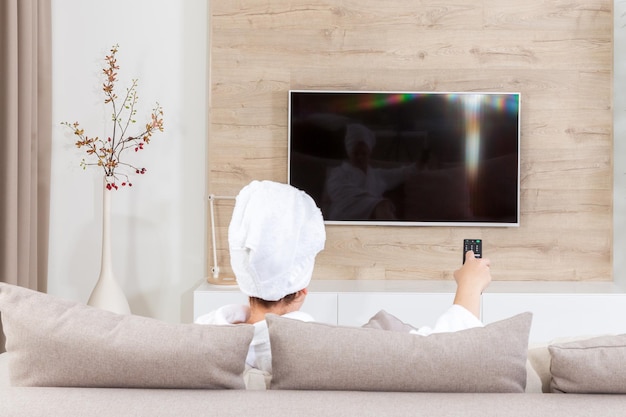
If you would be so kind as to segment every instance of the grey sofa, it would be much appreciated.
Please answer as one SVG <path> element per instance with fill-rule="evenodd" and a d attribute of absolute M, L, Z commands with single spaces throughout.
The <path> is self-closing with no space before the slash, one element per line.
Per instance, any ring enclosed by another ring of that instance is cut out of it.
<path fill-rule="evenodd" d="M 239 417 L 243 416 L 272 417 L 318 416 L 339 417 L 449 416 L 486 417 L 492 416 L 525 417 L 545 416 L 556 417 L 598 417 L 623 416 L 626 411 L 626 395 L 592 394 L 557 394 L 538 392 L 534 387 L 525 393 L 427 393 L 351 391 L 277 390 L 260 391 L 256 390 L 161 389 L 53 387 L 11 387 L 7 367 L 9 354 L 0 354 L 0 417 L 64 417 L 109 416 L 113 417 L 208 416 Z"/>
<path fill-rule="evenodd" d="M 353 328 L 301 322 L 276 316 L 267 316 L 273 355 L 273 373 L 269 390 L 256 390 L 266 386 L 251 381 L 264 377 L 244 368 L 244 360 L 253 329 L 249 326 L 173 325 L 142 317 L 118 315 L 21 288 L 0 283 L 0 313 L 8 352 L 0 355 L 0 416 L 117 416 L 351 416 L 626 416 L 626 335 L 613 335 L 578 341 L 568 341 L 527 349 L 531 317 L 528 313 L 466 331 L 422 337 L 395 330 L 398 323 L 388 314 L 376 315 L 366 328 Z"/>
<path fill-rule="evenodd" d="M 15 417 L 64 417 L 109 416 L 113 417 L 138 416 L 155 417 L 164 416 L 283 417 L 308 416 L 341 417 L 446 416 L 487 417 L 491 416 L 526 417 L 598 417 L 623 416 L 626 409 L 626 395 L 556 394 L 529 394 L 493 393 L 478 394 L 456 393 L 415 393 L 336 391 L 267 391 L 138 389 L 12 387 L 0 390 L 0 415 Z"/>

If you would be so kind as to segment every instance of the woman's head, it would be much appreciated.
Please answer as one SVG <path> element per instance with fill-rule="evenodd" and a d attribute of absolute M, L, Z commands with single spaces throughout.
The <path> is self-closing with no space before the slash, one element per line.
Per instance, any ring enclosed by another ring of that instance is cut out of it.
<path fill-rule="evenodd" d="M 307 289 L 303 289 L 296 292 L 288 294 L 276 301 L 270 301 L 255 297 L 249 297 L 249 303 L 252 308 L 259 308 L 266 311 L 273 311 L 277 314 L 282 315 L 290 312 L 299 310 L 304 302 L 305 299 L 308 292 Z"/>
<path fill-rule="evenodd" d="M 276 301 L 306 288 L 311 280 L 316 255 L 323 249 L 325 241 L 325 231 L 322 215 L 312 198 L 304 192 L 289 185 L 270 181 L 253 181 L 242 189 L 237 197 L 229 229 L 229 245 L 232 267 L 241 291 L 249 296 L 268 301 Z"/>
<path fill-rule="evenodd" d="M 366 171 L 369 163 L 369 158 L 372 150 L 375 144 L 375 137 L 372 131 L 363 125 L 359 124 L 349 124 L 346 128 L 345 143 L 346 151 L 351 164 Z"/>

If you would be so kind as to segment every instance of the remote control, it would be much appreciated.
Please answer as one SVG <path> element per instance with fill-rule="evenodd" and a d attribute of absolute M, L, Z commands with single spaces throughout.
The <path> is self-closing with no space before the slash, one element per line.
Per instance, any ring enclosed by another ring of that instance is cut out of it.
<path fill-rule="evenodd" d="M 463 263 L 465 263 L 465 256 L 467 251 L 473 251 L 476 258 L 482 258 L 482 239 L 464 239 L 463 248 Z"/>

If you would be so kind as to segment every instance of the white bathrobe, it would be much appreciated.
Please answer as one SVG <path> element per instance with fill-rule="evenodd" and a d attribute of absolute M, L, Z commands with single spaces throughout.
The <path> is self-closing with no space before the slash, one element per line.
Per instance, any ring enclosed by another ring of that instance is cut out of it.
<path fill-rule="evenodd" d="M 364 220 L 369 218 L 376 205 L 384 199 L 383 193 L 399 185 L 411 175 L 415 173 L 416 169 L 414 165 L 388 169 L 370 167 L 366 173 L 347 162 L 343 162 L 340 166 L 330 169 L 326 183 L 326 191 L 330 200 L 330 204 L 328 208 L 328 220 Z"/>
<path fill-rule="evenodd" d="M 411 333 L 426 336 L 436 333 L 440 333 L 453 332 L 478 327 L 484 327 L 484 325 L 476 316 L 460 305 L 452 305 L 439 317 L 433 327 L 423 326 L 416 330 L 411 331 Z"/>

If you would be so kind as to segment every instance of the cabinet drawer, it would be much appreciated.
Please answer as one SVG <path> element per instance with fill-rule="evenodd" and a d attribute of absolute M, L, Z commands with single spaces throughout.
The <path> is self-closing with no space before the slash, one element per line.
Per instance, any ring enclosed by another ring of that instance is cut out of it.
<path fill-rule="evenodd" d="M 384 310 L 403 321 L 415 327 L 428 326 L 433 326 L 438 317 L 442 314 L 453 304 L 454 294 L 442 293 L 346 293 L 338 295 L 338 324 L 348 326 L 362 326 L 380 310 Z"/>

